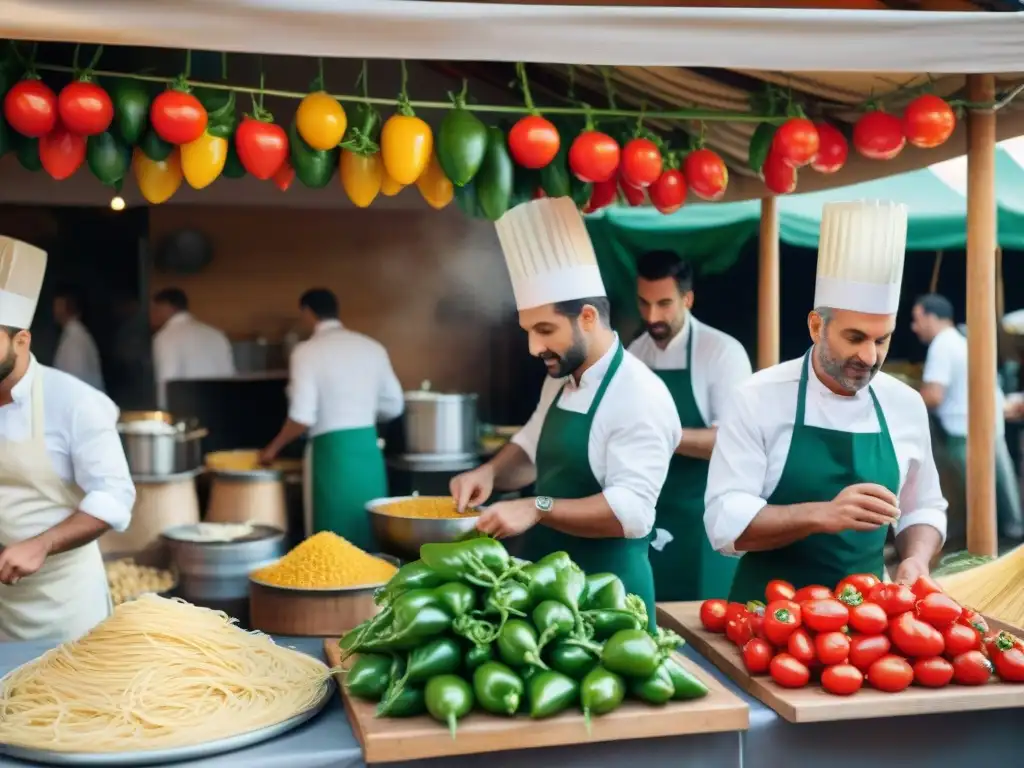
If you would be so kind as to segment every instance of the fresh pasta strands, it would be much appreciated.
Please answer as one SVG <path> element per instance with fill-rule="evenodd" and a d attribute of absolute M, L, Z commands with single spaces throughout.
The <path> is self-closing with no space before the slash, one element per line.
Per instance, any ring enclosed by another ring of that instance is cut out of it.
<path fill-rule="evenodd" d="M 938 578 L 940 584 L 952 598 L 974 610 L 1018 627 L 1024 626 L 1024 546 L 1019 546 L 1001 557 L 973 568 Z"/>
<path fill-rule="evenodd" d="M 114 614 L 81 639 L 60 646 L 0 678 L 0 743 L 33 749 L 84 753 L 129 752 L 192 746 L 246 733 L 283 722 L 316 706 L 330 686 L 330 671 L 322 662 L 302 653 L 276 645 L 268 635 L 243 631 L 226 614 L 150 594 L 116 608 Z"/>

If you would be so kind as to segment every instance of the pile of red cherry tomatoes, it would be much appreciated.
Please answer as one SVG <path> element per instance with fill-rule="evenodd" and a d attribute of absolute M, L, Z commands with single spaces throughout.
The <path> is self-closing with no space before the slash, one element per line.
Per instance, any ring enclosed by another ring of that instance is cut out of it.
<path fill-rule="evenodd" d="M 838 695 L 853 695 L 866 683 L 879 691 L 895 693 L 914 685 L 937 689 L 952 683 L 970 686 L 986 685 L 994 675 L 1006 682 L 1024 682 L 1024 641 L 1004 631 L 991 631 L 983 616 L 958 604 L 929 577 L 923 577 L 911 586 L 882 582 L 872 574 L 849 575 L 833 589 L 817 585 L 796 589 L 786 581 L 774 580 L 766 588 L 765 601 L 740 604 L 718 599 L 705 600 L 700 607 L 700 620 L 707 631 L 724 634 L 740 649 L 745 667 L 753 675 L 769 675 L 775 683 L 788 688 L 802 688 L 816 677 L 825 691 Z"/>

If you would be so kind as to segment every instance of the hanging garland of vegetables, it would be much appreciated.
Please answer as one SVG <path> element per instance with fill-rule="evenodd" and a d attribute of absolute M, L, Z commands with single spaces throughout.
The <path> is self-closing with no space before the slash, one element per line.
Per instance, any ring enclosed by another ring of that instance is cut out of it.
<path fill-rule="evenodd" d="M 370 97 L 366 61 L 356 84 L 359 95 L 337 97 L 327 91 L 322 60 L 307 94 L 267 90 L 262 67 L 258 89 L 227 84 L 226 56 L 222 56 L 221 83 L 195 83 L 191 78 L 191 53 L 186 51 L 184 69 L 175 79 L 96 70 L 103 48 L 99 47 L 86 67 L 79 67 L 79 45 L 70 68 L 36 63 L 36 46 L 26 58 L 12 42 L 7 60 L 0 62 L 0 96 L 4 97 L 0 127 L 0 156 L 12 150 L 23 167 L 64 181 L 85 165 L 105 185 L 119 191 L 130 172 L 147 202 L 157 205 L 170 199 L 184 182 L 201 190 L 222 176 L 237 179 L 247 174 L 287 191 L 295 179 L 308 188 L 325 188 L 338 171 L 342 188 L 356 207 L 369 207 L 379 195 L 394 196 L 413 184 L 427 203 L 440 210 L 453 201 L 469 216 L 496 220 L 517 203 L 543 196 L 569 196 L 587 213 L 618 202 L 637 207 L 647 202 L 665 215 L 681 209 L 689 194 L 703 201 L 720 201 L 728 186 L 728 168 L 720 155 L 705 145 L 704 123 L 718 120 L 758 122 L 748 149 L 749 165 L 774 195 L 794 193 L 803 168 L 827 175 L 841 170 L 851 146 L 843 132 L 826 121 L 811 121 L 792 97 L 772 87 L 753 101 L 751 114 L 689 109 L 658 111 L 619 109 L 608 70 L 604 69 L 609 106 L 601 110 L 584 104 L 538 108 L 533 99 L 524 63 L 515 66 L 523 106 L 469 105 L 466 82 L 449 104 L 411 100 L 404 61 L 400 91 L 395 100 Z M 922 93 L 898 116 L 871 102 L 852 128 L 852 147 L 865 158 L 889 161 L 908 144 L 933 149 L 948 140 L 957 124 L 954 105 L 931 93 Z M 693 122 L 699 127 L 684 147 L 673 147 L 647 126 L 654 119 Z M 290 124 L 279 123 L 263 104 L 266 94 L 301 99 Z M 39 77 L 39 71 L 70 72 L 72 80 L 56 93 Z M 445 109 L 436 137 L 416 109 Z M 487 113 L 521 115 L 511 124 L 487 125 L 479 117 Z M 236 93 L 251 94 L 251 110 L 238 121 Z M 393 105 L 396 112 L 382 121 L 378 105 Z"/>

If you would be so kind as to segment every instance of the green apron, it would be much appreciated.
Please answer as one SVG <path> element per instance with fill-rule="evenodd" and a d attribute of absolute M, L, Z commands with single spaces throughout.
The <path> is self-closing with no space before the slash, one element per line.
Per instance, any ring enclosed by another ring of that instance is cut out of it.
<path fill-rule="evenodd" d="M 376 551 L 365 506 L 369 500 L 388 496 L 386 470 L 382 453 L 377 443 L 378 436 L 375 426 L 332 431 L 312 438 L 311 472 L 312 532 L 332 531 L 365 551 Z"/>
<path fill-rule="evenodd" d="M 859 483 L 873 483 L 886 487 L 895 494 L 899 492 L 900 470 L 885 418 L 873 389 L 868 388 L 881 431 L 874 433 L 854 433 L 808 426 L 804 422 L 810 355 L 809 351 L 804 358 L 798 393 L 791 444 L 778 486 L 767 500 L 768 505 L 788 505 L 830 501 L 846 487 Z M 764 600 L 766 584 L 773 579 L 784 579 L 798 588 L 814 584 L 833 588 L 846 576 L 857 573 L 872 573 L 882 579 L 884 568 L 883 550 L 887 534 L 887 525 L 872 531 L 844 531 L 838 534 L 816 534 L 776 550 L 748 552 L 741 557 L 729 597 L 733 601 Z"/>
<path fill-rule="evenodd" d="M 603 488 L 594 475 L 590 465 L 588 447 L 592 423 L 609 384 L 619 369 L 624 353 L 620 343 L 587 413 L 576 413 L 558 407 L 562 389 L 549 408 L 542 427 L 536 454 L 537 477 L 535 491 L 537 495 L 566 499 L 578 499 L 601 493 Z M 539 523 L 523 535 L 523 557 L 533 561 L 555 551 L 564 551 L 587 573 L 612 572 L 622 580 L 627 592 L 640 596 L 646 604 L 651 628 L 655 627 L 654 584 L 648 553 L 649 537 L 637 539 L 617 538 L 587 538 L 571 536 Z"/>
<path fill-rule="evenodd" d="M 704 498 L 709 464 L 708 460 L 674 454 L 657 506 L 656 528 L 664 529 L 674 537 L 661 552 L 652 547 L 650 555 L 658 601 L 689 601 L 726 597 L 738 564 L 738 558 L 721 555 L 712 548 L 704 528 Z M 673 398 L 683 429 L 705 429 L 708 425 L 699 411 L 692 384 L 692 348 L 696 329 L 692 323 L 686 346 L 686 369 L 652 370 L 666 385 Z"/>

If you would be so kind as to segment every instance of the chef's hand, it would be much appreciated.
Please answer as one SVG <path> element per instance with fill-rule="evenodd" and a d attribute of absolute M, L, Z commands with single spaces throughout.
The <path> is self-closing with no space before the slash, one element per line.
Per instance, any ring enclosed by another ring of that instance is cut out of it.
<path fill-rule="evenodd" d="M 455 476 L 450 482 L 450 493 L 455 500 L 458 512 L 463 512 L 468 508 L 480 506 L 492 495 L 494 480 L 493 470 L 487 463 L 470 471 Z"/>
<path fill-rule="evenodd" d="M 894 494 L 885 487 L 871 483 L 861 483 L 847 487 L 836 496 L 834 500 L 825 506 L 820 523 L 823 533 L 839 533 L 846 530 L 861 531 L 871 531 L 892 523 L 899 518 L 898 500 Z"/>
<path fill-rule="evenodd" d="M 538 523 L 540 514 L 534 498 L 525 498 L 509 501 L 499 502 L 488 507 L 480 516 L 477 523 L 477 530 L 498 539 L 516 536 L 528 530 Z"/>
<path fill-rule="evenodd" d="M 260 451 L 258 457 L 258 462 L 260 466 L 269 466 L 276 460 L 279 450 L 272 445 L 269 445 Z"/>
<path fill-rule="evenodd" d="M 914 557 L 910 557 L 900 562 L 895 575 L 895 582 L 901 584 L 912 586 L 921 576 L 928 576 L 930 572 L 929 562 Z"/>
<path fill-rule="evenodd" d="M 48 553 L 46 543 L 40 539 L 28 539 L 0 550 L 0 583 L 7 585 L 14 585 L 21 579 L 37 572 L 45 562 Z"/>

